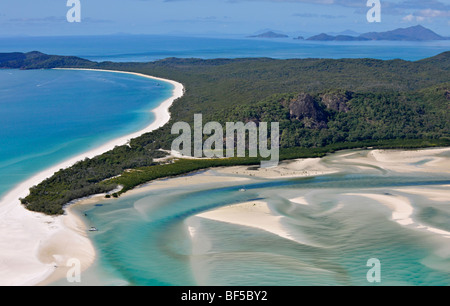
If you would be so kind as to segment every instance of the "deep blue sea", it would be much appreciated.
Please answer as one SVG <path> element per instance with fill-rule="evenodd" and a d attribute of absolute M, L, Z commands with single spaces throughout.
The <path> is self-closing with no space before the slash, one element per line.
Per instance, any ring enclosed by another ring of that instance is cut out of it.
<path fill-rule="evenodd" d="M 116 205 L 93 206 L 81 209 L 80 214 L 87 214 L 86 224 L 98 226 L 101 230 L 91 236 L 98 253 L 98 258 L 93 268 L 87 271 L 85 284 L 110 284 L 154 285 L 231 284 L 288 284 L 323 284 L 327 285 L 366 284 L 365 273 L 367 256 L 380 256 L 389 267 L 386 284 L 449 285 L 449 258 L 436 260 L 436 244 L 427 235 L 408 231 L 387 220 L 384 211 L 370 206 L 371 215 L 352 201 L 334 217 L 325 213 L 337 205 L 335 194 L 348 192 L 348 188 L 378 188 L 377 192 L 385 192 L 394 186 L 431 186 L 449 184 L 449 176 L 424 178 L 419 176 L 375 177 L 362 175 L 356 180 L 350 175 L 318 178 L 307 181 L 251 182 L 246 187 L 250 193 L 239 193 L 240 186 L 214 186 L 155 192 L 119 200 Z M 153 120 L 150 110 L 171 95 L 171 85 L 135 76 L 103 72 L 47 70 L 24 71 L 14 70 L 0 70 L 0 197 L 17 184 L 36 173 L 73 156 L 118 137 L 141 129 Z M 94 61 L 114 61 L 129 62 L 152 61 L 168 57 L 223 58 L 257 57 L 290 58 L 364 58 L 418 60 L 450 50 L 450 41 L 414 43 L 410 42 L 313 42 L 286 40 L 226 39 L 134 35 L 130 36 L 79 37 L 46 37 L 0 38 L 0 52 L 37 51 L 51 54 L 79 56 Z M 190 244 L 185 221 L 196 214 L 214 207 L 250 200 L 263 197 L 274 209 L 291 219 L 291 232 L 308 236 L 311 240 L 330 247 L 319 248 L 296 244 L 258 230 L 205 221 L 199 225 L 211 247 L 207 253 L 197 256 Z M 279 196 L 294 191 L 321 190 L 322 196 L 310 207 L 295 207 Z M 447 208 L 436 217 L 436 228 L 450 222 L 450 213 Z M 430 205 L 426 199 L 414 198 L 418 206 Z M 55 284 L 65 285 L 64 281 Z"/>
<path fill-rule="evenodd" d="M 169 57 L 194 58 L 230 58 L 253 57 L 266 57 L 283 59 L 292 58 L 361 58 L 392 59 L 417 60 L 436 55 L 442 52 L 450 50 L 450 41 L 410 42 L 381 41 L 369 42 L 324 42 L 302 41 L 290 39 L 266 39 L 244 38 L 223 39 L 213 38 L 165 36 L 147 35 L 110 35 L 112 36 L 72 37 L 40 37 L 0 38 L 0 52 L 21 52 L 38 51 L 50 54 L 79 56 L 94 61 L 147 62 Z"/>

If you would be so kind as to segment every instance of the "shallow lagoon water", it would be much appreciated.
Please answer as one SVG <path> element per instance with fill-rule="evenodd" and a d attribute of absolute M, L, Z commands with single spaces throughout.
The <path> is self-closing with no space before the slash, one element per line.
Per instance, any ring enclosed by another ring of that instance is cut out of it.
<path fill-rule="evenodd" d="M 370 268 L 366 266 L 369 259 L 378 258 L 382 266 L 382 285 L 450 285 L 450 239 L 442 235 L 399 224 L 391 219 L 392 211 L 377 201 L 361 196 L 366 193 L 391 197 L 396 196 L 406 197 L 414 209 L 413 220 L 418 223 L 448 231 L 450 222 L 450 208 L 448 204 L 408 192 L 408 187 L 421 188 L 438 191 L 445 190 L 450 183 L 449 174 L 395 173 L 372 169 L 349 168 L 346 172 L 305 178 L 274 180 L 252 178 L 244 183 L 217 183 L 142 192 L 111 201 L 100 202 L 101 206 L 90 205 L 74 207 L 80 215 L 86 214 L 85 220 L 88 226 L 96 226 L 100 231 L 90 235 L 98 251 L 98 258 L 94 266 L 84 273 L 85 284 L 168 285 L 374 285 L 366 280 L 366 274 Z M 286 239 L 265 230 L 197 217 L 199 213 L 227 205 L 261 200 L 267 202 L 272 212 L 281 217 L 282 226 L 294 240 Z M 288 200 L 302 195 L 308 201 L 308 205 L 299 205 Z M 326 157 L 325 163 L 334 164 L 341 152 Z M 54 285 L 66 284 L 64 280 Z M 194 227 L 195 235 L 190 234 Z"/>

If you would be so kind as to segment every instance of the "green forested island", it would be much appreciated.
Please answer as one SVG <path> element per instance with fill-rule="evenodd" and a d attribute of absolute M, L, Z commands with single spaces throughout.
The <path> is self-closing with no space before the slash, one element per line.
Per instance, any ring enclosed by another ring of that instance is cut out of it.
<path fill-rule="evenodd" d="M 280 60 L 266 58 L 216 59 L 211 60 L 170 58 L 148 63 L 133 63 L 93 62 L 79 58 L 47 55 L 37 52 L 0 54 L 0 68 L 31 69 L 66 68 L 89 68 L 135 72 L 174 80 L 183 84 L 185 88 L 185 95 L 171 106 L 171 120 L 164 127 L 131 140 L 130 145 L 118 147 L 97 157 L 79 162 L 70 168 L 61 170 L 30 190 L 30 195 L 20 200 L 28 209 L 49 214 L 62 214 L 64 205 L 75 199 L 99 193 L 110 192 L 120 185 L 124 187 L 116 196 L 150 180 L 217 166 L 244 165 L 259 164 L 260 158 L 240 158 L 189 160 L 181 159 L 171 163 L 160 164 L 154 160 L 167 155 L 159 149 L 170 150 L 171 144 L 176 135 L 170 135 L 172 123 L 182 121 L 193 123 L 194 114 L 202 113 L 204 122 L 217 121 L 223 125 L 227 122 L 280 122 L 280 159 L 316 157 L 341 149 L 366 147 L 385 148 L 412 148 L 450 145 L 450 51 L 431 58 L 413 62 L 401 60 L 349 59 L 302 59 Z"/>

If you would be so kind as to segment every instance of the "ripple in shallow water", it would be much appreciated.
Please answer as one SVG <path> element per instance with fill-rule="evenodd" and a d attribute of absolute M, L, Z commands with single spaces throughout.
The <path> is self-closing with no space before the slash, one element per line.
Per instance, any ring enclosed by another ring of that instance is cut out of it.
<path fill-rule="evenodd" d="M 382 285 L 450 285 L 450 240 L 447 236 L 450 219 L 450 207 L 445 199 L 450 181 L 448 174 L 396 173 L 389 170 L 380 172 L 373 168 L 366 174 L 359 168 L 352 173 L 341 173 L 300 179 L 280 180 L 251 179 L 245 183 L 245 192 L 240 191 L 242 183 L 218 183 L 151 191 L 122 198 L 110 205 L 88 207 L 89 223 L 105 229 L 92 236 L 99 251 L 97 266 L 85 273 L 98 274 L 101 270 L 104 284 L 110 279 L 119 279 L 131 285 L 371 285 L 366 278 L 368 259 L 379 258 L 382 266 Z M 272 225 L 265 228 L 258 225 L 258 218 L 238 221 L 234 219 L 214 220 L 201 213 L 229 205 L 238 207 L 239 203 L 261 203 L 269 210 L 260 210 L 261 220 Z"/>

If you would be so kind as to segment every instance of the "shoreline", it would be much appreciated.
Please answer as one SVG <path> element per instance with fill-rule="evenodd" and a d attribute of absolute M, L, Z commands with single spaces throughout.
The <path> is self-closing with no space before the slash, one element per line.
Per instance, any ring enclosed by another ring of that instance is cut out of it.
<path fill-rule="evenodd" d="M 342 168 L 334 163 L 330 163 L 326 158 L 284 160 L 277 168 L 267 171 L 267 169 L 249 170 L 247 166 L 241 166 L 210 168 L 193 175 L 159 179 L 139 186 L 122 196 L 122 198 L 150 191 L 165 189 L 186 188 L 197 185 L 204 186 L 208 184 L 223 183 L 235 185 L 245 184 L 249 180 L 256 178 L 264 180 L 314 176 L 340 172 L 357 161 L 359 165 L 363 158 L 367 165 L 377 164 L 385 170 L 396 172 L 401 169 L 407 173 L 415 169 L 420 171 L 431 172 L 446 170 L 448 166 L 445 159 L 439 156 L 441 152 L 450 152 L 450 147 L 442 148 L 426 148 L 411 150 L 347 150 L 330 156 L 352 163 L 344 163 Z M 101 201 L 113 204 L 116 199 L 105 199 L 103 194 L 98 194 L 74 201 L 66 209 L 66 215 L 56 217 L 59 229 L 66 231 L 66 240 L 71 234 L 73 239 L 79 243 L 77 256 L 83 257 L 82 270 L 86 269 L 95 261 L 95 251 L 86 231 L 87 226 L 79 216 L 70 210 L 79 205 L 92 205 Z M 242 203 L 229 207 L 218 208 L 197 217 L 212 217 L 218 221 L 254 227 L 270 232 L 282 238 L 297 241 L 298 237 L 292 237 L 281 226 L 278 214 L 273 215 L 267 210 L 266 203 L 257 203 L 257 213 L 263 214 L 265 217 L 250 223 L 233 213 L 234 208 L 249 203 Z M 68 271 L 67 266 L 48 267 L 52 271 L 44 275 L 35 285 L 48 285 L 55 281 L 63 279 Z M 53 233 L 52 237 L 48 235 L 44 237 L 56 238 L 49 244 L 40 246 L 38 255 L 42 258 L 42 254 L 51 245 L 56 249 L 60 249 L 65 259 L 75 257 L 66 253 L 70 251 L 75 254 L 73 246 L 71 251 L 63 247 L 68 243 L 60 239 Z M 386 206 L 391 206 L 393 216 L 398 213 L 400 218 L 393 218 L 393 221 L 402 226 L 410 226 L 397 221 L 403 221 L 409 217 L 410 211 L 405 211 L 406 206 L 401 206 L 390 205 L 384 201 L 377 201 L 377 203 L 384 202 Z M 303 194 L 293 194 L 288 197 L 291 202 L 301 206 L 309 205 L 309 199 Z M 420 224 L 416 229 L 435 233 L 450 239 L 449 234 L 434 228 Z M 420 160 L 425 156 L 433 156 L 434 160 L 430 162 L 422 169 L 418 169 L 411 163 Z M 447 197 L 443 194 L 438 196 L 441 201 Z M 355 194 L 355 196 L 368 196 L 365 194 Z M 402 166 L 398 164 L 400 158 L 403 162 Z M 79 252 L 80 248 L 87 252 Z M 422 191 L 416 190 L 420 195 Z M 38 279 L 36 277 L 28 282 Z M 360 156 L 362 153 L 365 157 Z"/>
<path fill-rule="evenodd" d="M 112 140 L 101 146 L 68 159 L 56 165 L 42 171 L 17 185 L 0 199 L 0 231 L 1 235 L 0 248 L 8 251 L 0 253 L 0 270 L 1 274 L 0 285 L 38 285 L 52 275 L 56 268 L 64 264 L 61 257 L 55 258 L 55 262 L 50 262 L 49 257 L 44 262 L 40 259 L 42 255 L 42 249 L 48 247 L 48 242 L 65 232 L 65 236 L 76 233 L 80 243 L 84 243 L 87 247 L 92 248 L 90 240 L 83 236 L 79 230 L 80 224 L 75 218 L 70 209 L 66 209 L 66 215 L 60 216 L 47 216 L 43 214 L 29 211 L 18 200 L 27 196 L 30 188 L 40 183 L 61 169 L 70 167 L 77 162 L 86 158 L 92 158 L 113 149 L 117 146 L 126 145 L 129 140 L 162 127 L 170 121 L 170 108 L 174 101 L 182 97 L 184 93 L 184 86 L 180 83 L 175 81 L 132 72 L 96 69 L 68 68 L 56 68 L 55 70 L 93 71 L 115 73 L 129 74 L 169 83 L 174 86 L 171 97 L 161 102 L 159 106 L 151 110 L 155 115 L 155 120 L 144 128 L 136 132 Z M 96 254 L 86 254 L 87 258 L 94 256 Z M 14 250 L 8 250 L 13 244 Z M 82 263 L 83 269 L 86 264 Z M 68 222 L 72 226 L 67 226 Z"/>

